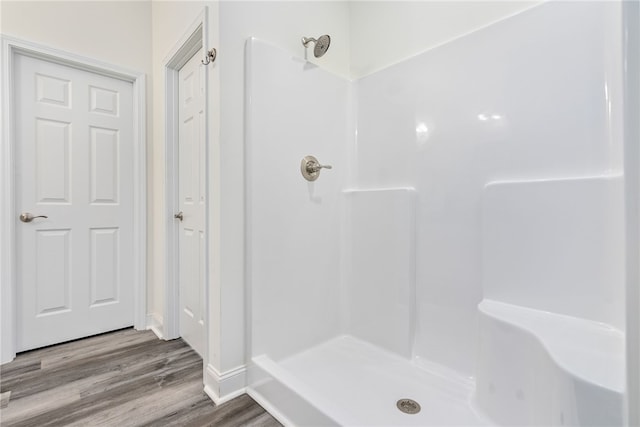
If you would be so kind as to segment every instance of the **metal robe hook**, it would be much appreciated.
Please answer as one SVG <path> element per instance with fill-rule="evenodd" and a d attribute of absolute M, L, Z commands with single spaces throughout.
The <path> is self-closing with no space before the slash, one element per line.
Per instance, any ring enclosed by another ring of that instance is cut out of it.
<path fill-rule="evenodd" d="M 214 62 L 217 56 L 217 50 L 214 48 L 213 48 L 208 51 L 206 56 L 205 59 L 201 61 L 203 65 L 207 65 Z"/>

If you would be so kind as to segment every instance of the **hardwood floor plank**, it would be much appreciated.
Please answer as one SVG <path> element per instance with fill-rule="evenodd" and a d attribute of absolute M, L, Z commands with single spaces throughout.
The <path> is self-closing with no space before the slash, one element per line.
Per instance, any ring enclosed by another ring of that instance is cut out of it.
<path fill-rule="evenodd" d="M 201 418 L 194 421 L 189 427 L 209 426 L 224 427 L 231 427 L 244 426 L 252 422 L 255 422 L 256 418 L 265 413 L 264 409 L 258 405 L 247 395 L 243 395 L 222 405 L 210 417 L 205 419 Z M 264 423 L 260 426 L 273 426 L 280 425 L 270 415 L 269 417 L 275 424 Z"/>
<path fill-rule="evenodd" d="M 191 400 L 175 410 L 161 416 L 142 425 L 145 427 L 182 427 L 192 424 L 197 419 L 203 418 L 210 419 L 216 408 L 213 402 L 200 389 L 200 394 L 193 397 Z"/>
<path fill-rule="evenodd" d="M 194 427 L 223 426 L 227 427 L 246 426 L 251 425 L 255 427 L 276 427 L 281 425 L 269 414 L 258 405 L 247 395 L 242 395 L 222 405 L 218 411 L 211 411 L 210 413 L 192 414 L 190 417 L 181 419 L 176 423 L 171 425 L 178 427 Z M 159 423 L 153 426 L 160 427 L 163 425 Z"/>
<path fill-rule="evenodd" d="M 111 407 L 127 407 L 129 403 L 139 397 L 154 394 L 161 388 L 167 388 L 181 381 L 201 380 L 201 372 L 195 372 L 191 366 L 174 367 L 159 363 L 156 367 L 167 367 L 138 378 L 134 381 L 126 381 L 102 392 L 90 394 L 71 404 L 59 409 L 28 419 L 26 424 L 17 425 L 36 425 L 41 426 L 56 425 L 49 422 L 52 417 L 58 425 L 69 425 L 89 417 L 94 413 L 105 410 Z"/>
<path fill-rule="evenodd" d="M 78 353 L 77 350 L 81 350 L 89 346 L 103 346 L 110 345 L 114 347 L 119 345 L 126 340 L 127 337 L 134 337 L 143 340 L 151 340 L 156 336 L 152 333 L 148 335 L 147 331 L 135 331 L 132 327 L 103 334 L 97 335 L 78 340 L 71 341 L 59 344 L 19 353 L 19 357 L 11 363 L 0 366 L 0 373 L 4 374 L 4 369 L 10 369 L 17 364 L 24 363 L 30 363 L 35 360 L 40 361 L 49 357 L 55 357 L 56 354 L 73 355 Z"/>
<path fill-rule="evenodd" d="M 103 405 L 104 410 L 94 411 L 67 425 L 72 426 L 103 425 L 117 426 L 144 424 L 153 419 L 161 419 L 185 405 L 186 400 L 202 391 L 202 386 L 193 380 L 172 385 L 161 392 L 152 392 L 145 395 L 140 395 L 119 401 L 114 405 L 112 401 L 107 405 Z"/>
<path fill-rule="evenodd" d="M 244 395 L 217 407 L 203 392 L 202 375 L 203 370 L 201 358 L 181 340 L 166 341 L 158 340 L 152 332 L 140 332 L 128 329 L 19 354 L 15 361 L 0 367 L 0 390 L 3 404 L 8 403 L 0 412 L 0 423 L 4 426 L 135 426 L 237 426 L 244 425 L 273 427 L 281 425 L 248 396 Z"/>
<path fill-rule="evenodd" d="M 0 409 L 3 408 L 7 407 L 9 403 L 11 395 L 11 393 L 9 390 L 8 392 L 0 393 Z"/>
<path fill-rule="evenodd" d="M 248 421 L 242 425 L 244 427 L 278 427 L 282 425 L 266 411 L 257 416 L 252 420 Z"/>
<path fill-rule="evenodd" d="M 68 349 L 62 353 L 53 351 L 46 354 L 41 357 L 42 363 L 42 369 L 54 368 L 63 364 L 69 363 L 75 360 L 90 359 L 93 355 L 97 355 L 104 351 L 103 345 L 109 342 L 107 338 L 101 335 L 89 339 L 84 345 L 81 341 L 76 342 L 72 350 Z M 157 337 L 149 331 L 144 333 L 137 333 L 131 329 L 116 332 L 118 339 L 109 348 L 113 350 L 122 347 L 129 347 L 132 345 L 146 343 L 153 341 L 157 341 Z"/>
<path fill-rule="evenodd" d="M 60 379 L 59 385 L 50 389 L 36 391 L 34 387 L 30 388 L 28 383 L 23 384 L 24 389 L 30 389 L 32 394 L 24 390 L 20 399 L 13 399 L 11 410 L 4 418 L 8 421 L 15 421 L 30 412 L 32 416 L 50 411 L 57 407 L 70 406 L 82 398 L 95 394 L 108 392 L 118 385 L 129 382 L 134 382 L 145 376 L 157 374 L 158 368 L 167 364 L 162 354 L 157 360 L 153 360 L 138 364 L 126 366 L 115 376 L 113 369 L 101 373 L 83 377 L 75 381 L 64 382 L 64 377 Z M 193 357 L 193 353 L 188 347 L 180 346 L 179 351 L 175 352 L 174 357 L 178 357 L 185 353 Z M 118 360 L 113 360 L 112 365 L 118 364 Z M 193 361 L 200 362 L 196 356 Z M 56 381 L 54 377 L 51 381 Z"/>
<path fill-rule="evenodd" d="M 60 384 L 72 382 L 83 378 L 108 372 L 121 372 L 130 366 L 142 363 L 158 363 L 158 353 L 168 352 L 183 347 L 183 343 L 174 341 L 166 342 L 157 340 L 148 342 L 134 344 L 127 347 L 106 350 L 102 353 L 93 357 L 71 361 L 69 365 L 63 365 L 44 370 L 30 371 L 23 375 L 3 377 L 0 383 L 0 390 L 15 390 L 13 398 L 18 399 L 25 395 L 38 393 L 56 387 Z M 18 382 L 20 387 L 16 388 Z M 72 365 L 73 369 L 68 368 Z"/>
<path fill-rule="evenodd" d="M 29 372 L 36 371 L 41 369 L 41 362 L 38 360 L 28 360 L 22 361 L 22 359 L 17 363 L 14 362 L 0 366 L 0 382 L 2 377 L 3 378 L 14 375 L 21 375 Z"/>

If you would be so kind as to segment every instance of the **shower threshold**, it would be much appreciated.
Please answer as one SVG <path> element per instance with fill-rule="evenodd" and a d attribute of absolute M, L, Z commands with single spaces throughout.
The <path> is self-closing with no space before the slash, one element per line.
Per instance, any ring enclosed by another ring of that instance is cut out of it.
<path fill-rule="evenodd" d="M 474 381 L 437 367 L 405 359 L 371 344 L 349 336 L 341 336 L 278 362 L 273 361 L 267 356 L 254 357 L 251 375 L 253 379 L 249 394 L 287 425 L 402 426 L 427 426 L 460 425 L 471 426 L 494 425 L 475 408 L 472 400 Z M 406 413 L 399 410 L 397 404 L 400 399 L 410 399 L 421 405 L 418 413 Z"/>

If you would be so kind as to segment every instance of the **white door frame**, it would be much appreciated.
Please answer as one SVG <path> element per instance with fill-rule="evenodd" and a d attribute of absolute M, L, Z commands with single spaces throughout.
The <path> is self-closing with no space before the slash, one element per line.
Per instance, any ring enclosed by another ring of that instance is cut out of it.
<path fill-rule="evenodd" d="M 145 74 L 129 70 L 101 61 L 12 37 L 0 34 L 3 58 L 1 95 L 2 101 L 2 146 L 0 150 L 1 179 L 0 198 L 2 205 L 0 212 L 0 306 L 1 310 L 0 323 L 0 363 L 5 363 L 15 359 L 16 349 L 16 285 L 16 264 L 15 203 L 16 173 L 15 161 L 16 143 L 14 133 L 15 108 L 13 83 L 14 79 L 14 57 L 20 54 L 60 64 L 133 83 L 134 142 L 133 223 L 134 313 L 134 327 L 139 330 L 146 329 L 146 242 L 147 237 L 146 204 L 147 191 L 146 185 L 146 109 Z"/>
<path fill-rule="evenodd" d="M 174 339 L 180 337 L 180 327 L 179 268 L 179 225 L 173 216 L 179 207 L 178 152 L 179 130 L 179 100 L 178 96 L 179 78 L 179 70 L 199 49 L 208 50 L 207 41 L 208 28 L 207 21 L 207 9 L 206 5 L 184 34 L 167 55 L 163 62 L 165 93 L 164 105 L 165 131 L 165 253 L 165 273 L 163 325 L 164 340 Z M 205 163 L 205 252 L 204 293 L 205 303 L 204 311 L 205 320 L 204 355 L 205 364 L 208 359 L 209 325 L 209 212 L 210 201 L 209 180 L 209 125 L 208 78 L 209 74 L 207 65 L 204 75 L 205 101 L 204 111 Z"/>

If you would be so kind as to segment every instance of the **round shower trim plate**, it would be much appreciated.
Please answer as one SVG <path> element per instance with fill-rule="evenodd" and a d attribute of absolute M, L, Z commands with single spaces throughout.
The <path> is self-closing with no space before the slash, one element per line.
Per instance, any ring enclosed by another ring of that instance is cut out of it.
<path fill-rule="evenodd" d="M 411 414 L 416 414 L 420 412 L 421 408 L 418 402 L 414 400 L 406 398 L 398 400 L 396 405 L 399 410 L 404 413 Z"/>

